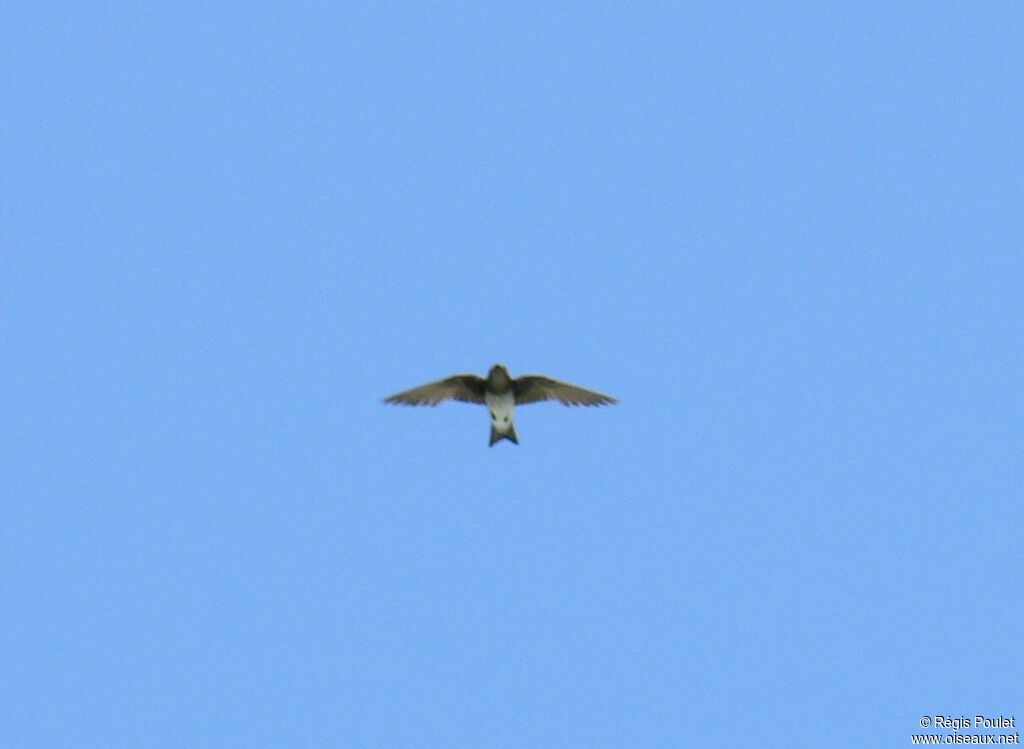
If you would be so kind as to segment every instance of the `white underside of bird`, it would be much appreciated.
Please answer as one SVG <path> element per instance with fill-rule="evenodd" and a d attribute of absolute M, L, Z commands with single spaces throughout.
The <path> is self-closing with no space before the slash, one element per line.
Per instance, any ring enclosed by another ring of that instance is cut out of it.
<path fill-rule="evenodd" d="M 486 393 L 484 397 L 485 403 L 490 413 L 493 428 L 500 434 L 506 434 L 515 428 L 513 420 L 515 405 L 514 395 L 511 391 L 498 395 Z"/>

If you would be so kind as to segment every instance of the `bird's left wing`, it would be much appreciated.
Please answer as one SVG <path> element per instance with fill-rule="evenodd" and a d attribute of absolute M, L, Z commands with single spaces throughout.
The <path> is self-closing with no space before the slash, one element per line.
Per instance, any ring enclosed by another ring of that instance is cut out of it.
<path fill-rule="evenodd" d="M 514 380 L 513 385 L 515 400 L 517 405 L 549 400 L 556 400 L 567 406 L 575 405 L 592 406 L 618 403 L 613 397 L 570 384 L 539 375 L 525 375 Z"/>
<path fill-rule="evenodd" d="M 472 374 L 460 374 L 397 393 L 384 399 L 384 402 L 405 405 L 426 405 L 435 406 L 442 402 L 450 399 L 464 402 L 477 403 L 484 403 L 484 390 L 485 380 Z"/>

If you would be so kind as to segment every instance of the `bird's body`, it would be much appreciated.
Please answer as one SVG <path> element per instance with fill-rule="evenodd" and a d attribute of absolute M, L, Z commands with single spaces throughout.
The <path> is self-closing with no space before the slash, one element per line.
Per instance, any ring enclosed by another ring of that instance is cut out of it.
<path fill-rule="evenodd" d="M 491 421 L 490 446 L 505 438 L 518 445 L 514 422 L 515 406 L 553 399 L 565 405 L 600 405 L 617 403 L 612 397 L 539 375 L 527 375 L 513 379 L 503 365 L 493 365 L 486 379 L 470 374 L 460 374 L 392 395 L 384 402 L 408 405 L 435 405 L 449 399 L 486 405 Z"/>
<path fill-rule="evenodd" d="M 513 419 L 515 407 L 515 399 L 513 394 L 511 390 L 504 393 L 497 393 L 485 392 L 484 401 L 489 411 L 491 422 L 490 446 L 502 439 L 508 439 L 514 443 L 518 444 L 517 436 L 515 432 Z"/>

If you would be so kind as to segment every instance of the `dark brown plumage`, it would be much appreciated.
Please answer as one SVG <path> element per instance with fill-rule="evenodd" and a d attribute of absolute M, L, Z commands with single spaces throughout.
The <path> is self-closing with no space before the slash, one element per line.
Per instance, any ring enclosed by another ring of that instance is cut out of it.
<path fill-rule="evenodd" d="M 566 406 L 582 405 L 589 406 L 613 404 L 618 402 L 615 398 L 547 377 L 536 375 L 525 375 L 513 380 L 513 388 L 516 404 L 520 405 L 549 400 L 556 400 Z"/>
<path fill-rule="evenodd" d="M 477 376 L 469 374 L 460 374 L 397 393 L 384 399 L 384 402 L 405 405 L 424 405 L 435 406 L 448 399 L 466 402 L 483 404 L 485 380 Z"/>
<path fill-rule="evenodd" d="M 618 403 L 613 397 L 540 375 L 526 375 L 513 379 L 503 365 L 493 365 L 486 379 L 470 374 L 455 375 L 394 394 L 384 399 L 385 403 L 435 406 L 447 400 L 453 400 L 487 405 L 492 422 L 490 444 L 505 439 L 518 444 L 513 419 L 515 406 L 550 400 L 555 400 L 567 406 L 593 406 Z"/>

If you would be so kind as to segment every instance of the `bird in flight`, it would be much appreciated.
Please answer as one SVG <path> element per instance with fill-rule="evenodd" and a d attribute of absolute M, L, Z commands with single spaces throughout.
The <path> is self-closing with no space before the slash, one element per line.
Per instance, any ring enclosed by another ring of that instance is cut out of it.
<path fill-rule="evenodd" d="M 446 400 L 483 404 L 488 408 L 491 420 L 490 447 L 504 438 L 518 445 L 513 419 L 515 406 L 549 400 L 556 400 L 567 406 L 592 406 L 618 403 L 613 397 L 540 375 L 528 375 L 512 378 L 504 366 L 496 363 L 485 378 L 470 374 L 459 374 L 391 395 L 384 399 L 385 403 L 435 406 Z"/>

